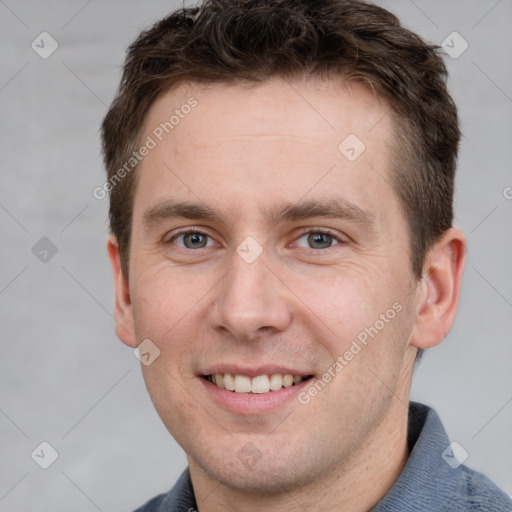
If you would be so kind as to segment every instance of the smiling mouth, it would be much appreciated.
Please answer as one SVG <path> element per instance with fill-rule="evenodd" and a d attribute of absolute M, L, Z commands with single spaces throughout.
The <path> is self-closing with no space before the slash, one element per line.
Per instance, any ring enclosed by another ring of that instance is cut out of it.
<path fill-rule="evenodd" d="M 236 393 L 245 394 L 262 394 L 267 393 L 296 385 L 305 380 L 312 378 L 312 375 L 305 376 L 285 374 L 259 375 L 252 378 L 244 375 L 233 374 L 227 373 L 223 374 L 217 373 L 218 374 L 205 375 L 201 377 L 220 388 Z"/>

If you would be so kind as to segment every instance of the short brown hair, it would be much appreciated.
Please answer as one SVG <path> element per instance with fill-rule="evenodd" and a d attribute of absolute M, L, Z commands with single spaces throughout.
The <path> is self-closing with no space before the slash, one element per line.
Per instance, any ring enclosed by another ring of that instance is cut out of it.
<path fill-rule="evenodd" d="M 401 26 L 398 18 L 381 7 L 358 0 L 206 0 L 199 6 L 177 10 L 140 35 L 129 48 L 118 92 L 102 124 L 103 155 L 110 181 L 130 158 L 137 147 L 147 113 L 158 96 L 183 83 L 259 83 L 274 77 L 289 79 L 305 77 L 324 77 L 362 82 L 387 102 L 395 123 L 395 168 L 391 175 L 392 185 L 399 198 L 408 224 L 411 252 L 411 265 L 416 278 L 421 278 L 426 252 L 452 224 L 454 178 L 460 134 L 456 107 L 446 88 L 447 70 L 439 53 L 440 47 L 425 43 L 420 37 Z M 136 169 L 110 187 L 110 229 L 119 242 L 123 274 L 128 278 L 128 260 L 133 203 L 136 181 Z"/>

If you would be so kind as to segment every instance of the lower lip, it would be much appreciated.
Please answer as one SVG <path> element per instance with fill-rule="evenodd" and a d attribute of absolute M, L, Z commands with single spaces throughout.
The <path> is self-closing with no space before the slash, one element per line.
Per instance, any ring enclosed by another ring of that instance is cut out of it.
<path fill-rule="evenodd" d="M 202 382 L 205 389 L 216 403 L 230 412 L 241 414 L 260 414 L 272 411 L 278 408 L 284 404 L 294 399 L 298 401 L 297 396 L 304 388 L 311 385 L 313 378 L 308 379 L 289 387 L 265 393 L 253 393 L 249 394 L 243 393 L 238 393 L 221 388 L 201 377 L 198 377 Z"/>

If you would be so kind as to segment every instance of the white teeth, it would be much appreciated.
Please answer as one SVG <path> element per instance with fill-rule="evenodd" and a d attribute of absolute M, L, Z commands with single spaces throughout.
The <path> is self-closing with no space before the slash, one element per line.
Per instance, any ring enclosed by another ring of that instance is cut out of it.
<path fill-rule="evenodd" d="M 281 388 L 282 386 L 283 379 L 281 375 L 279 374 L 272 374 L 270 380 L 270 384 L 269 386 L 271 390 L 277 390 Z"/>
<path fill-rule="evenodd" d="M 214 382 L 212 382 L 218 386 L 218 387 L 223 388 L 224 388 L 224 380 L 221 374 L 217 374 L 213 375 Z"/>
<path fill-rule="evenodd" d="M 225 389 L 229 390 L 230 391 L 235 391 L 235 384 L 233 376 L 230 374 L 226 373 L 224 376 L 224 383 Z"/>
<path fill-rule="evenodd" d="M 288 387 L 292 386 L 293 382 L 293 375 L 288 374 L 283 377 L 283 385 L 284 387 Z"/>
<path fill-rule="evenodd" d="M 283 375 L 279 374 L 265 375 L 261 375 L 251 378 L 244 375 L 235 375 L 227 373 L 223 375 L 218 373 L 209 376 L 209 380 L 219 388 L 238 393 L 252 393 L 259 394 L 266 393 L 270 391 L 276 391 L 284 387 L 286 388 L 299 383 L 303 380 L 302 376 L 289 374 Z"/>
<path fill-rule="evenodd" d="M 265 393 L 269 391 L 270 387 L 270 385 L 269 380 L 267 375 L 263 375 L 252 378 L 252 382 L 251 389 L 252 393 Z"/>
<path fill-rule="evenodd" d="M 247 393 L 251 391 L 251 380 L 249 377 L 241 375 L 235 375 L 234 382 L 235 388 L 235 392 L 240 393 Z"/>

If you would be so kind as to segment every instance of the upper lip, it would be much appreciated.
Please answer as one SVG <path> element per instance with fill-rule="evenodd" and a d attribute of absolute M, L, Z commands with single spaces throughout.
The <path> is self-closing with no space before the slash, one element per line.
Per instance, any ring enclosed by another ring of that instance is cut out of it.
<path fill-rule="evenodd" d="M 206 376 L 214 374 L 224 374 L 228 373 L 234 375 L 244 375 L 250 377 L 254 377 L 262 375 L 267 375 L 278 374 L 285 375 L 290 374 L 296 376 L 309 376 L 313 373 L 284 366 L 277 366 L 273 364 L 261 365 L 257 367 L 253 365 L 249 367 L 233 364 L 218 364 L 210 366 L 200 373 L 201 375 Z"/>

